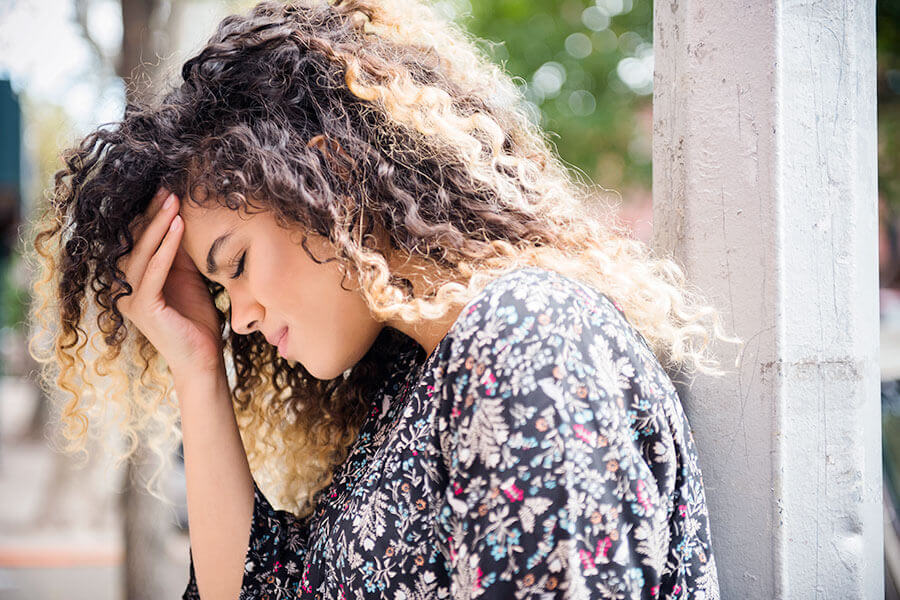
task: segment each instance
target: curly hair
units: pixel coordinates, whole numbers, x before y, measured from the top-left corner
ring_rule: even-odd
[[[29,352],[42,363],[41,384],[68,394],[60,414],[69,451],[83,451],[93,423],[111,406],[119,411],[118,428],[129,442],[118,458],[121,463],[142,443],[162,459],[146,489],[164,499],[155,485],[181,435],[170,372],[150,342],[124,320],[110,289],[125,280],[115,264],[135,246],[128,225],[145,209],[160,184],[200,205],[214,201],[235,211],[257,206],[270,212],[281,226],[325,236],[334,246],[341,269],[358,274],[360,290],[376,319],[433,320],[472,298],[497,276],[521,266],[543,266],[587,282],[613,299],[668,369],[722,375],[709,349],[711,338],[741,342],[722,333],[718,313],[687,281],[676,261],[656,255],[617,219],[615,207],[565,166],[531,116],[514,79],[488,58],[465,30],[418,0],[263,1],[244,14],[226,16],[203,48],[181,66],[181,82],[160,96],[127,103],[122,120],[96,129],[63,153],[48,204],[34,222],[35,300],[29,319],[39,332],[29,340]],[[206,279],[218,310],[234,408],[253,475],[276,503],[301,516],[308,514],[355,438],[386,365],[417,345],[396,329],[385,327],[365,357],[335,380],[316,380],[301,364],[281,358],[259,332],[238,336],[229,329],[230,307],[223,286]],[[418,266],[431,291],[418,297],[371,241],[377,228],[388,233],[391,250]]]

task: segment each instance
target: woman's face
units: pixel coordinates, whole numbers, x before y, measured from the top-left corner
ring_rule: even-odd
[[[343,284],[349,291],[341,288],[342,274],[336,261],[319,264],[311,259],[301,245],[301,233],[280,228],[268,211],[251,215],[234,211],[216,204],[202,208],[181,201],[179,212],[184,220],[182,246],[198,269],[208,278],[223,285],[229,296],[232,310],[231,328],[240,335],[259,330],[274,346],[282,329],[287,328],[287,338],[279,345],[285,358],[299,362],[317,379],[332,379],[351,367],[365,355],[384,325],[373,318],[349,273]],[[326,238],[310,233],[306,245],[318,260],[324,261],[336,255]]]

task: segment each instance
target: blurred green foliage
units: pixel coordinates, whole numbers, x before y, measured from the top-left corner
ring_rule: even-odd
[[[26,289],[13,280],[13,275],[16,264],[21,259],[17,253],[13,253],[10,257],[5,260],[0,261],[0,328],[19,328],[24,324],[29,297]]]
[[[895,215],[900,213],[900,2],[882,2],[876,4],[877,59],[878,69],[877,87],[878,101],[878,153],[879,169],[878,183],[880,192]]]
[[[653,51],[652,0],[544,0],[539,3],[527,0],[447,0],[435,4],[479,38],[479,45],[514,77],[534,106],[534,117],[550,135],[560,156],[567,162],[585,172],[594,183],[619,190],[631,186],[649,188],[651,183],[650,138],[650,107],[652,100]]]

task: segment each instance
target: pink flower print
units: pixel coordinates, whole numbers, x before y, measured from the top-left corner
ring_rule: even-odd
[[[576,424],[572,426],[576,436],[576,437],[584,441],[590,445],[590,446],[594,446],[596,442],[596,432],[586,430],[584,426],[580,424]]]
[[[590,569],[594,566],[592,565],[593,559],[591,553],[583,549],[580,549],[579,552],[580,557],[585,569]]]
[[[308,574],[311,565],[309,563],[305,564],[305,565],[302,577],[301,584],[302,589],[307,592],[312,592],[312,589],[309,583]]]
[[[450,553],[451,559],[451,561],[455,560],[457,554],[454,549],[453,544],[453,537],[449,535],[448,540],[448,548]]]
[[[507,483],[500,487],[508,498],[512,501],[521,501],[524,496],[524,492],[519,488],[517,488],[513,482],[514,480],[510,479]]]
[[[586,571],[594,571],[597,562],[608,563],[607,554],[611,547],[612,543],[610,537],[607,536],[599,541],[593,554],[587,550],[579,549],[579,555]]]
[[[643,480],[639,479],[637,483],[637,496],[638,502],[644,509],[649,511],[651,507],[649,500],[645,492],[645,484]]]
[[[608,552],[611,547],[612,543],[610,537],[606,536],[604,539],[599,541],[595,552],[594,561],[596,563],[598,557],[606,558]]]
[[[495,374],[492,372],[488,372],[485,377],[486,382],[485,385],[486,392],[489,396],[493,396],[496,392],[497,386],[497,382]]]

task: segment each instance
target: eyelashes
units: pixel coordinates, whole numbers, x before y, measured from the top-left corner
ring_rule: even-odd
[[[236,269],[230,279],[235,279],[239,277],[242,273],[244,269],[245,260],[247,252],[245,250],[241,256],[239,260],[237,261],[237,265]]]

